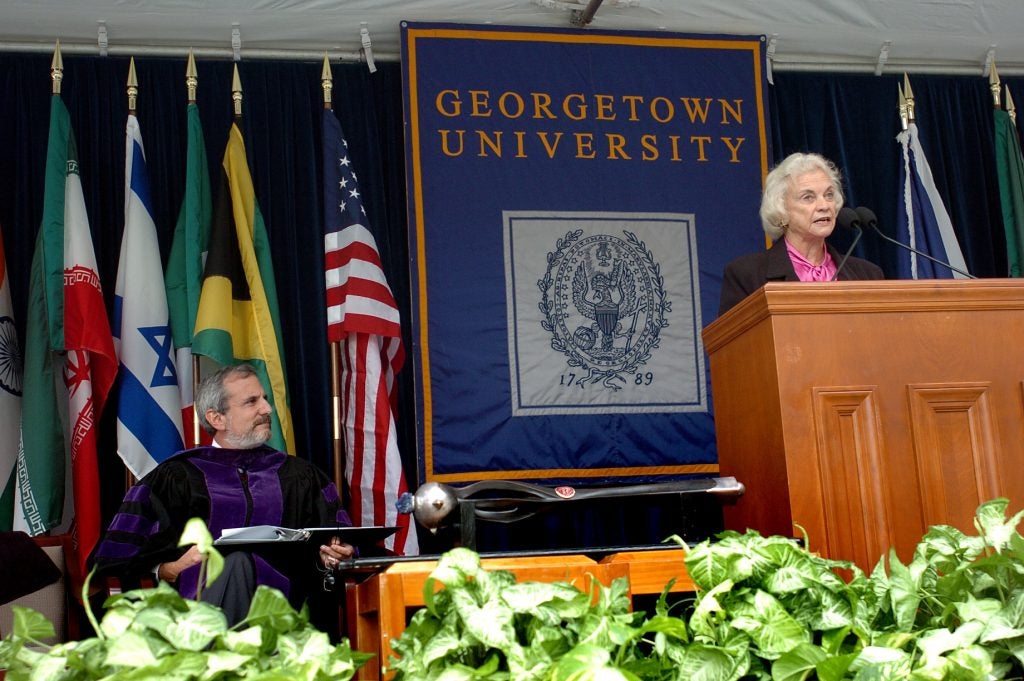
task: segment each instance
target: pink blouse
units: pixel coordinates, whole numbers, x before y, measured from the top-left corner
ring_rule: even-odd
[[[811,263],[793,247],[787,240],[786,243],[787,251],[799,281],[831,281],[836,275],[836,265],[827,249],[825,249],[825,257],[821,264],[816,266]]]

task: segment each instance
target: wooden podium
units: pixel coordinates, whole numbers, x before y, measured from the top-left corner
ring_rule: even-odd
[[[769,283],[704,329],[703,340],[710,360],[720,473],[744,481],[747,494],[724,508],[726,528],[789,536],[809,535],[809,549],[832,558],[852,560],[867,571],[893,546],[905,562],[929,526],[946,523],[974,535],[973,516],[978,503],[1000,496],[1009,497],[1013,512],[1024,503],[1024,318],[1024,281],[1018,279]]]

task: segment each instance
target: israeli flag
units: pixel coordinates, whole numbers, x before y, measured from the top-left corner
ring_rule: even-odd
[[[143,143],[138,122],[134,115],[129,115],[126,128],[125,201],[125,220],[115,292],[113,334],[119,363],[119,386],[117,425],[118,453],[135,478],[141,478],[160,462],[183,448],[180,397],[161,261],[152,207]]]

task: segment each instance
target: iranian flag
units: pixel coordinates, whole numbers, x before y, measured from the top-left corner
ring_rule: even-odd
[[[51,139],[55,127],[66,132],[66,159],[64,222],[64,265],[65,381],[68,392],[71,453],[78,560],[84,575],[85,561],[101,535],[97,454],[97,422],[117,372],[117,363],[97,267],[78,169],[77,151],[68,113],[60,98],[55,98],[55,113],[51,117]]]

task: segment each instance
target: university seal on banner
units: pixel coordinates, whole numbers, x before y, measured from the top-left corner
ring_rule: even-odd
[[[550,347],[566,356],[568,366],[582,370],[572,382],[579,387],[598,384],[614,391],[621,389],[627,380],[624,376],[637,373],[647,362],[659,344],[660,331],[669,325],[665,315],[671,311],[671,302],[667,300],[659,264],[643,242],[632,232],[623,230],[624,239],[610,234],[594,234],[581,238],[584,230],[572,230],[556,241],[556,250],[547,254],[548,265],[544,278],[537,282],[542,294],[539,306],[544,317],[540,325],[552,335]]]

